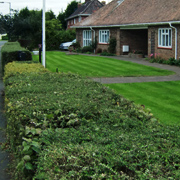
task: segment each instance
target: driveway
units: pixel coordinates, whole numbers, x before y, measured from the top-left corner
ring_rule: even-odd
[[[115,58],[113,59],[128,61],[140,64],[154,67],[162,69],[171,70],[169,71],[173,71],[177,74],[166,76],[160,76],[142,77],[122,77],[104,78],[93,78],[94,81],[99,82],[103,84],[121,83],[127,83],[144,82],[152,82],[169,81],[176,81],[180,80],[180,67],[167,65],[156,63],[151,63],[146,60],[142,59],[135,59],[129,58],[122,56],[113,56],[109,58]]]
[[[5,135],[6,121],[4,113],[4,100],[2,94],[3,96],[4,84],[3,86],[2,74],[1,57],[0,58],[0,180],[10,180],[10,177],[5,170],[7,167],[10,161],[10,159],[8,155],[9,155],[8,153],[1,150],[1,143],[4,143],[6,140]],[[2,45],[7,41],[0,41],[0,56],[1,54],[1,49]]]

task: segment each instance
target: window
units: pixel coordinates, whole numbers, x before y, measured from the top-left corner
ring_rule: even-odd
[[[171,48],[172,46],[172,29],[170,28],[160,28],[158,32],[158,47]]]
[[[109,30],[100,30],[99,33],[99,43],[106,43],[106,45],[109,41]]]
[[[76,24],[76,19],[74,17],[74,24]]]
[[[89,46],[91,44],[92,38],[92,34],[91,30],[84,30],[83,33],[83,48],[85,46]]]
[[[81,22],[81,16],[79,16],[79,22]]]

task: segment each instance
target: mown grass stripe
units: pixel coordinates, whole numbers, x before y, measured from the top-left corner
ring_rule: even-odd
[[[179,107],[180,101],[180,81],[175,81],[173,82],[156,82],[140,83],[114,84],[106,85],[111,88],[116,90],[116,92],[133,101],[138,104],[144,104],[146,108],[150,108],[155,116],[159,118],[160,122],[161,122],[168,125],[177,124],[175,125],[180,125],[180,111]]]
[[[166,75],[173,74],[173,72],[168,71],[151,67],[145,66],[130,62],[123,61],[105,57],[94,56],[74,55],[67,55],[63,52],[57,51],[48,51],[50,52],[46,52],[46,60],[47,68],[52,71],[55,72],[57,67],[58,68],[62,70],[59,71],[64,72],[70,72],[77,73],[84,76],[93,77],[117,77],[128,76],[126,77],[135,76],[157,76],[162,75],[160,76]],[[38,56],[33,56],[33,59],[38,59]]]

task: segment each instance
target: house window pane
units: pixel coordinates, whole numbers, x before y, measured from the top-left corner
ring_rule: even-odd
[[[171,32],[172,32],[171,28],[160,28],[158,34],[158,46],[160,47],[171,48],[172,44],[172,37]]]
[[[89,46],[91,44],[92,38],[92,34],[91,30],[84,30],[83,33],[83,48],[85,46]]]
[[[109,30],[100,30],[99,33],[99,43],[108,43],[109,39]]]

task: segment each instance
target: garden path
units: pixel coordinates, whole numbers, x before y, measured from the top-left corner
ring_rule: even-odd
[[[180,67],[168,65],[156,63],[151,63],[148,61],[142,58],[138,58],[136,59],[130,58],[123,56],[110,56],[110,58],[112,58],[120,60],[128,61],[144,65],[149,66],[156,67],[161,69],[165,69],[170,71],[174,71],[175,73],[174,75],[164,76],[160,76],[142,77],[122,77],[104,78],[93,78],[94,81],[99,82],[103,84],[121,83],[127,83],[144,82],[152,82],[169,81],[179,81],[180,79]]]

